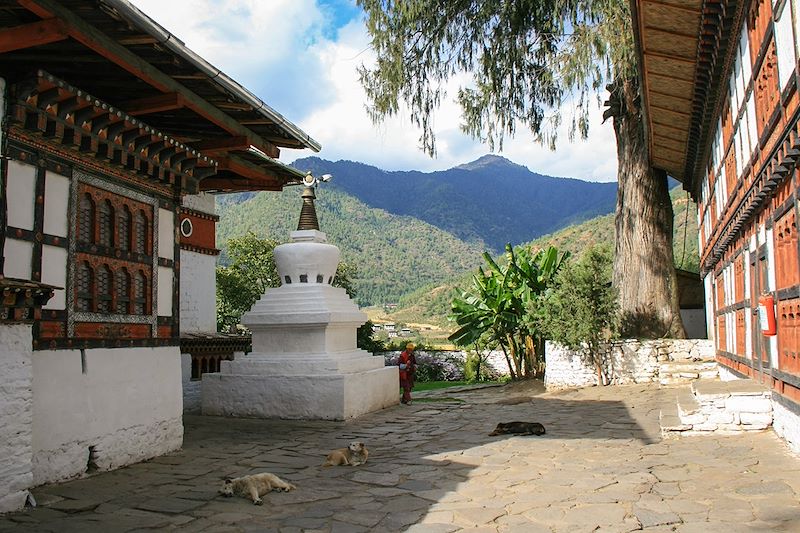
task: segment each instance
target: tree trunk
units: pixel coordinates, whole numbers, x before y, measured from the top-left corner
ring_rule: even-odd
[[[510,375],[512,380],[516,380],[517,379],[513,365],[505,346],[501,343],[499,343],[502,350],[506,359],[509,370]]]
[[[616,228],[613,286],[618,290],[622,324],[621,332],[625,336],[648,338],[670,337],[686,338],[680,314],[677,285],[673,254],[673,211],[668,189],[667,176],[663,170],[653,169],[649,164],[641,110],[638,83],[635,78],[616,80],[609,88],[611,96],[606,116],[612,116],[617,141],[618,161],[618,190],[615,221]]]

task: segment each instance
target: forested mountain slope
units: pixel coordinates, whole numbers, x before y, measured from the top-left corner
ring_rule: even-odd
[[[326,184],[318,188],[316,206],[321,229],[327,234],[328,241],[341,249],[343,260],[356,266],[359,275],[354,282],[360,305],[395,302],[402,296],[425,284],[445,282],[458,274],[479,264],[483,246],[463,242],[451,234],[411,217],[392,215],[383,210],[368,207],[355,198]],[[296,229],[302,202],[299,187],[289,187],[280,193],[266,192],[238,196],[234,199],[218,196],[218,212],[220,220],[217,226],[217,245],[224,251],[220,261],[225,262],[225,243],[229,238],[242,235],[250,231],[261,237],[268,237],[281,242],[288,241],[290,231]]]
[[[403,297],[396,310],[391,313],[391,320],[407,323],[427,323],[449,328],[446,317],[450,310],[450,304],[454,288],[468,288],[474,268],[455,277],[447,283],[427,285]],[[696,205],[678,185],[671,190],[674,213],[674,238],[673,249],[676,267],[695,272],[699,271],[697,212]],[[535,248],[543,247],[552,244],[562,251],[569,251],[573,254],[579,254],[590,245],[606,243],[613,248],[614,238],[614,214],[608,214],[563,229],[535,240],[528,244]]]

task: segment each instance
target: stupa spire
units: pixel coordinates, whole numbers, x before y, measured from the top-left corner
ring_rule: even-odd
[[[303,200],[300,216],[297,228],[298,231],[305,230],[320,230],[317,215],[315,209],[314,201],[316,198],[314,188],[314,186],[305,186],[301,196]]]

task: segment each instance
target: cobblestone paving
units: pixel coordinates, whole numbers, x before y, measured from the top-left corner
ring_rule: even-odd
[[[446,391],[410,406],[398,406],[348,422],[317,422],[238,420],[210,417],[187,417],[183,451],[129,467],[62,484],[41,487],[34,491],[40,507],[0,518],[0,532],[107,532],[148,530],[281,533],[389,531],[438,532],[623,532],[632,530],[693,532],[800,531],[800,462],[771,431],[742,436],[701,436],[661,441],[657,415],[662,402],[675,392],[651,386],[622,386],[553,393],[533,393],[507,387],[455,392]],[[271,471],[297,485],[296,492],[267,494],[261,507],[241,498],[224,498],[216,492],[222,478],[260,472]],[[370,450],[369,463],[360,467],[321,468],[326,453],[353,440],[365,440]],[[547,436],[487,436],[498,421],[539,421],[547,427]]]

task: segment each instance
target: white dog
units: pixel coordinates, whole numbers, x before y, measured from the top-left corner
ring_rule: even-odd
[[[250,497],[255,505],[261,505],[263,502],[260,497],[273,490],[282,491],[287,491],[294,490],[296,487],[290,483],[282,480],[276,475],[269,473],[261,473],[242,477],[225,479],[219,493],[227,497],[238,495],[244,497]]]

